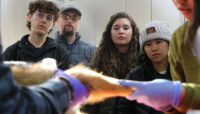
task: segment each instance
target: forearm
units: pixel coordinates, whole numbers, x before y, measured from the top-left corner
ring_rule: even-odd
[[[65,111],[70,105],[70,103],[72,99],[72,92],[71,88],[66,82],[59,79],[52,79],[50,80],[49,80],[45,83],[38,86],[33,86],[29,87],[30,91],[32,91],[36,94],[31,94],[31,97],[35,99],[32,100],[35,102],[35,106],[38,110],[38,113],[43,112],[47,113],[48,111],[48,114],[55,113],[61,113]],[[42,112],[41,110],[42,108]],[[44,105],[41,105],[42,104]]]
[[[9,68],[2,64],[0,66],[0,75],[1,73],[0,80],[0,85],[1,83],[0,90],[1,95],[0,98],[0,112],[14,113],[15,110],[15,113],[33,113],[35,114],[40,113],[40,114],[44,112],[49,114],[57,112],[57,113],[61,113],[68,108],[69,104],[71,100],[71,90],[69,90],[69,85],[66,83],[60,80],[56,79],[50,80],[43,84],[38,86],[24,87],[17,84],[16,84],[14,80],[11,72]]]
[[[186,113],[188,109],[189,108],[185,108],[181,107],[182,102],[183,103],[186,92],[186,90],[183,86],[182,89],[182,90],[180,98],[180,104],[179,102],[180,105],[176,107],[173,107],[178,111],[184,113]]]
[[[176,107],[174,107],[169,111],[164,113],[167,114],[179,114],[186,113],[188,109],[183,109],[185,108],[180,107],[180,105]],[[178,104],[182,104],[185,96],[185,91],[186,91],[184,87],[182,87],[182,90],[180,98],[180,103]]]
[[[200,97],[200,93],[199,89],[200,91],[200,85],[198,84],[188,83],[184,83],[182,84],[185,89],[185,93],[182,103],[177,107],[176,108],[177,110],[181,110],[185,111],[183,110],[194,109],[200,109],[200,100],[199,95]]]

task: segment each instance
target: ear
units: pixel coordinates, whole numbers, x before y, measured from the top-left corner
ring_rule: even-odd
[[[80,25],[80,20],[76,23],[78,24],[77,29],[79,29]]]
[[[31,18],[32,16],[29,12],[27,15],[27,19],[30,23],[31,22]]]

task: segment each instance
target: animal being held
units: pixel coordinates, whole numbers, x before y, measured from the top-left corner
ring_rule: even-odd
[[[87,67],[81,64],[80,64],[65,70],[65,73],[78,79],[85,85],[89,92],[89,96],[86,102],[87,104],[89,103],[90,104],[102,101],[107,98],[121,96],[121,97],[130,95],[134,90],[133,88],[129,88],[121,85],[117,82],[120,80],[113,78],[109,77],[90,69]],[[18,62],[13,62],[9,61],[4,63],[10,65],[12,71],[15,79],[18,83],[26,86],[38,84],[42,83],[51,78],[53,78],[54,73],[57,69],[56,65],[56,61],[53,59],[49,59],[49,58],[36,63]]]

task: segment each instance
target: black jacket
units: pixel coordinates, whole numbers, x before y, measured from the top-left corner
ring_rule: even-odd
[[[69,54],[65,52],[65,50],[58,44],[57,43],[54,39],[48,37],[43,45],[39,50],[39,52],[28,40],[29,35],[24,35],[21,40],[13,44],[6,49],[3,54],[3,59],[6,61],[12,61],[10,60],[16,61],[20,61],[35,62],[39,61],[45,58],[52,58],[56,59],[58,67],[61,69],[67,69],[69,66],[68,62],[69,58]]]
[[[72,86],[61,80],[57,80],[53,79],[48,80],[44,83],[43,84],[34,86],[26,87],[19,85],[16,83],[13,77],[13,74],[8,66],[5,65],[0,62],[0,94],[1,92],[0,99],[0,113],[3,114],[63,114],[64,111],[69,108],[70,102],[72,98],[72,92],[70,88]]]
[[[91,44],[81,40],[80,38],[82,37],[80,35],[77,31],[76,36],[76,38],[72,45],[72,47],[70,48],[67,41],[65,36],[63,34],[61,35],[58,34],[58,31],[56,34],[56,39],[57,43],[61,45],[66,51],[68,53],[70,53],[69,62],[70,66],[71,64],[72,66],[77,64],[81,62],[86,65],[88,65],[92,59],[95,51],[96,50],[96,46],[92,45]]]
[[[165,74],[161,74],[155,70],[153,66],[151,61],[149,60],[147,60],[144,64],[136,67],[129,72],[126,78],[127,79],[131,80],[144,81],[148,81],[160,78],[165,79],[172,80],[170,72],[170,70],[169,65],[167,71]],[[119,102],[118,109],[119,114],[163,114],[163,112],[157,111],[152,108],[147,106],[143,104],[138,103],[135,101],[130,101],[124,98],[120,98]]]

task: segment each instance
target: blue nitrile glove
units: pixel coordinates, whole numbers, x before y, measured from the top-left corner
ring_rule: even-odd
[[[58,76],[63,78],[67,80],[71,85],[73,89],[73,98],[71,104],[72,105],[74,105],[85,102],[87,99],[89,95],[89,91],[88,90],[77,78],[70,76],[63,71],[61,70],[56,70],[55,75],[53,76]]]
[[[135,100],[140,103],[143,103],[158,110],[164,110],[166,111],[172,108],[172,106],[178,106],[179,104],[181,94],[182,90],[182,86],[180,82],[181,81],[175,81],[173,82],[168,80],[162,79],[156,79],[152,81],[139,81],[121,80],[119,82],[120,84],[126,86],[134,88],[136,88],[136,90],[130,95],[126,97],[130,100]]]

